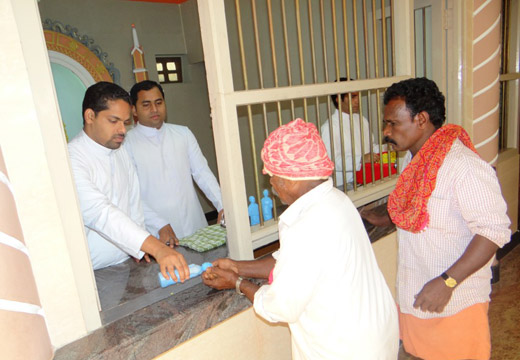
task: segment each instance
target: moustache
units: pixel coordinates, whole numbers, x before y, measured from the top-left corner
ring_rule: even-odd
[[[287,205],[280,197],[279,195],[274,188],[275,187],[271,187],[271,190],[272,194],[279,198],[281,202],[283,205]]]
[[[387,136],[385,136],[383,140],[385,141],[383,142],[390,143],[396,145],[398,144],[394,141],[394,140]]]

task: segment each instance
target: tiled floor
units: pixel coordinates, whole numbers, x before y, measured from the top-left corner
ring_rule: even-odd
[[[520,360],[520,307],[519,303],[520,295],[520,246],[517,246],[500,261],[500,281],[493,285],[489,314],[492,342],[492,353],[491,360]],[[398,360],[413,360],[418,359],[407,354],[401,349]]]

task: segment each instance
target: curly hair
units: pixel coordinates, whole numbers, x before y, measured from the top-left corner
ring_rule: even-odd
[[[445,97],[439,90],[435,82],[424,77],[422,78],[414,78],[405,80],[392,84],[386,91],[384,95],[384,104],[386,105],[392,100],[397,98],[405,101],[407,107],[411,114],[412,118],[417,114],[423,111],[429,113],[430,122],[437,128],[441,127],[445,120]]]

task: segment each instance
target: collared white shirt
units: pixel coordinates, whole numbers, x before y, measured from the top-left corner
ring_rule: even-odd
[[[370,153],[370,140],[372,140],[374,154],[379,152],[379,146],[374,143],[373,136],[371,138],[369,124],[367,119],[363,116],[363,137],[361,136],[360,117],[358,113],[353,113],[353,124],[355,144],[355,157],[356,171],[361,170],[362,158],[363,155]],[[339,112],[337,108],[331,118],[333,126],[335,172],[337,186],[343,185],[343,166],[341,140],[341,134],[339,120]],[[346,113],[342,113],[342,119],[345,159],[345,164],[347,183],[352,183],[354,177],[353,173],[351,135],[351,129],[350,116]],[[321,135],[327,150],[328,156],[332,159],[331,143],[330,138],[330,124],[328,119],[321,125]],[[362,139],[363,138],[364,152],[362,155]]]
[[[346,195],[333,187],[331,178],[296,200],[279,218],[280,250],[273,255],[276,260],[272,284],[262,286],[256,293],[254,299],[254,310],[269,322],[287,322],[291,330],[293,359],[389,359],[396,360],[398,350],[398,332],[397,313],[395,303],[377,264],[369,239],[357,210]]]
[[[465,280],[456,287],[448,304],[442,313],[432,313],[413,308],[414,296],[419,293],[424,285],[444,272],[460,258],[475,235],[482,235],[500,247],[509,242],[511,233],[509,229],[510,223],[506,213],[506,205],[494,170],[476,154],[456,139],[438,172],[435,188],[428,202],[429,224],[425,231],[416,234],[397,228],[399,245],[398,288],[398,298],[401,311],[422,318],[444,317],[453,315],[474,304],[489,301],[492,259],[483,267]],[[411,152],[405,158],[405,166],[411,161]]]
[[[141,188],[141,194],[145,208],[145,221],[148,229],[153,235],[165,224],[171,224],[176,234],[180,238],[190,235],[199,229],[208,225],[193,183],[193,179],[219,212],[222,208],[221,193],[217,180],[209,168],[207,163],[193,134],[187,127],[165,123],[158,129],[137,124],[135,128],[128,132],[124,143],[136,167]]]
[[[93,268],[97,269],[123,262],[130,256],[141,258],[144,254],[140,249],[145,239],[150,235],[144,228],[144,218],[139,196],[139,187],[137,175],[126,150],[122,148],[112,150],[101,145],[92,140],[85,132],[81,131],[68,145],[71,165],[77,189],[84,224],[89,246]]]

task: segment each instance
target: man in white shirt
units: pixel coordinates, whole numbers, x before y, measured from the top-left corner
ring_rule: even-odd
[[[352,184],[354,178],[353,163],[353,156],[351,134],[351,127],[354,131],[355,172],[361,170],[362,160],[370,163],[370,150],[372,145],[374,162],[379,159],[379,147],[375,142],[370,130],[369,122],[363,115],[362,119],[363,127],[361,130],[361,120],[359,112],[359,108],[360,94],[357,92],[341,94],[341,101],[338,105],[338,94],[330,95],[336,109],[330,120],[326,120],[321,127],[321,135],[329,156],[335,162],[335,170],[336,186],[343,186],[343,161],[341,136],[343,136],[343,146],[345,157],[346,180],[348,184]],[[330,122],[332,122],[332,131],[334,154],[334,158],[332,155]],[[342,120],[343,135],[341,135],[339,118],[341,112]],[[348,81],[343,76],[339,81]],[[350,118],[351,114],[353,121],[352,128]]]
[[[327,157],[324,145],[314,124],[297,119],[273,131],[265,142],[261,155],[264,165],[264,173],[271,176],[270,182],[281,201],[290,206],[279,218],[280,249],[271,256],[251,261],[236,261],[229,259],[218,259],[203,275],[204,284],[219,289],[235,289],[240,294],[247,296],[253,303],[255,312],[270,322],[287,322],[291,331],[293,359],[309,359],[396,360],[399,342],[398,333],[397,311],[393,298],[379,269],[367,234],[357,210],[346,195],[334,187],[329,177],[333,170],[333,162]],[[269,283],[260,287],[242,277],[269,278]]]
[[[134,167],[125,149],[121,146],[126,134],[125,126],[131,124],[131,101],[128,93],[116,84],[105,82],[100,82],[88,88],[83,101],[83,109],[84,129],[69,144],[69,153],[90,251],[93,268],[98,269],[123,262],[130,256],[140,260],[143,256],[149,262],[148,254],[152,255],[159,264],[163,276],[169,280],[168,272],[177,281],[174,270],[178,270],[181,282],[189,276],[189,270],[183,255],[164,244],[168,239],[161,241],[144,230],[144,216],[139,191],[139,184]],[[170,226],[162,224],[161,232],[173,233]]]
[[[223,213],[223,209],[219,184],[210,169],[193,134],[187,127],[166,123],[167,115],[163,89],[158,83],[147,80],[134,85],[131,90],[134,117],[138,120],[137,126],[128,133],[125,145],[137,169],[143,200],[151,209],[153,214],[157,213],[163,220],[150,216],[145,210],[145,222],[149,231],[154,232],[158,230],[158,224],[165,222],[171,224],[177,236],[183,238],[208,225],[193,183],[193,179],[219,212],[217,221],[220,222]]]

